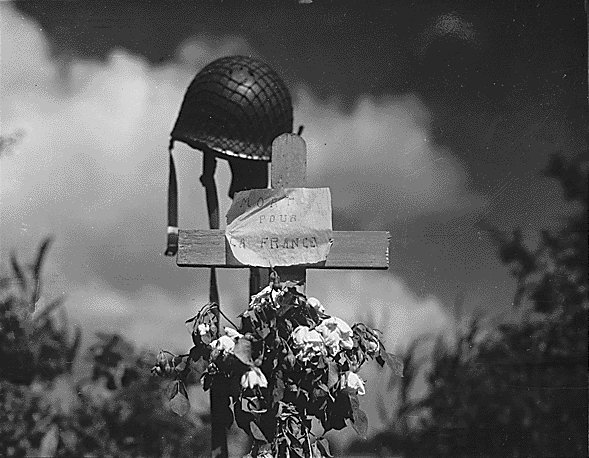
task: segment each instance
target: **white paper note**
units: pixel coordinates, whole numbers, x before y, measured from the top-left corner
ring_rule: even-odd
[[[233,203],[227,214],[227,224],[225,235],[235,258],[245,265],[264,267],[289,266],[305,264],[314,264],[326,260],[332,243],[332,220],[331,197],[329,188],[283,188],[281,189],[259,189],[239,192],[235,195]]]

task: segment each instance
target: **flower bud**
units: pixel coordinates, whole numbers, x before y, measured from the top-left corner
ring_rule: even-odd
[[[152,367],[151,372],[156,375],[161,376],[163,375],[163,371],[162,371],[161,367],[157,366],[153,366],[155,367]]]
[[[368,353],[373,354],[379,351],[379,342],[377,341],[369,341],[367,345],[367,349]]]
[[[161,374],[170,374],[173,369],[173,363],[174,355],[163,351],[161,349],[156,358],[157,367],[159,367],[161,371]]]

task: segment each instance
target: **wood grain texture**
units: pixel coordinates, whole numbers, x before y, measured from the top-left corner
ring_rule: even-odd
[[[389,242],[390,236],[388,232],[378,231],[355,232],[351,231],[333,231],[334,241],[326,262],[321,265],[305,266],[309,268],[330,269],[387,269],[389,264]],[[216,267],[239,268],[247,267],[236,260],[226,242],[224,230],[179,230],[179,246],[177,264],[182,267]]]
[[[271,188],[285,188],[306,187],[306,174],[307,162],[306,145],[304,141],[300,136],[293,134],[282,134],[273,141],[272,148],[271,177]]]
[[[300,136],[286,133],[275,138],[272,144],[271,185],[272,188],[299,187],[305,187],[306,182],[307,155],[305,142]],[[306,269],[302,266],[286,266],[284,267],[277,267],[276,271],[282,281],[289,280],[306,284]]]

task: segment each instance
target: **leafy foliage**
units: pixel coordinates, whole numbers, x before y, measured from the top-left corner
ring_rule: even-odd
[[[547,175],[558,179],[564,190],[565,198],[573,204],[574,212],[557,232],[543,231],[539,246],[534,251],[526,247],[521,232],[515,231],[510,238],[504,232],[493,230],[493,237],[498,242],[500,259],[511,267],[517,283],[514,305],[525,312],[518,321],[502,323],[490,329],[484,327],[476,320],[458,331],[455,341],[450,344],[441,338],[433,342],[422,339],[405,356],[406,368],[399,392],[401,406],[396,419],[387,430],[378,434],[366,443],[355,442],[350,450],[388,455],[395,453],[411,456],[583,456],[587,453],[587,313],[588,306],[587,245],[587,173],[577,164],[555,157],[548,168]],[[424,398],[414,401],[407,396],[419,372],[427,371],[428,392]],[[425,344],[433,350],[431,368],[425,368],[417,357]]]
[[[187,399],[186,392],[182,390],[186,377],[193,372],[202,378],[205,391],[219,382],[228,386],[232,410],[221,412],[215,411],[212,415],[224,415],[229,426],[233,421],[251,437],[254,444],[251,456],[330,456],[328,442],[322,435],[318,437],[311,431],[313,418],[319,421],[325,431],[343,429],[349,422],[361,437],[366,435],[368,418],[361,409],[358,396],[364,394],[364,383],[356,373],[365,362],[374,358],[381,366],[388,363],[397,374],[403,373],[400,360],[386,351],[376,331],[360,323],[351,327],[341,319],[327,315],[320,302],[301,293],[294,282],[281,282],[274,272],[270,284],[259,293],[253,296],[248,307],[240,316],[241,324],[239,328],[225,327],[222,335],[218,336],[220,311],[216,303],[206,304],[196,316],[186,321],[195,346],[184,356],[161,351],[152,372],[170,377],[177,388],[170,393],[170,402],[182,411],[187,400],[178,401],[178,397]]]
[[[80,330],[76,329],[73,337],[51,317],[51,312],[61,305],[62,297],[47,303],[40,300],[41,282],[41,268],[51,240],[46,238],[41,245],[34,263],[23,267],[19,262],[16,255],[12,254],[10,261],[13,276],[4,277],[1,282],[0,321],[0,372],[5,379],[13,383],[28,385],[36,379],[47,381],[70,371],[74,357],[78,350],[80,339]]]
[[[192,414],[180,419],[165,406],[165,387],[160,379],[148,375],[153,355],[140,353],[120,336],[98,332],[96,343],[90,347],[86,363],[90,376],[81,380],[74,380],[73,365],[79,353],[81,337],[79,329],[70,334],[64,314],[59,315],[62,299],[46,301],[42,293],[42,266],[51,241],[44,240],[33,263],[24,266],[13,254],[10,260],[10,274],[0,276],[0,456],[119,456],[123,457],[146,456],[193,456],[195,449],[206,453],[209,446],[198,429],[207,428]]]

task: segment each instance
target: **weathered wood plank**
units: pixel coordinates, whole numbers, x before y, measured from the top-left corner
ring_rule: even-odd
[[[304,187],[306,184],[306,175],[307,159],[306,144],[302,137],[292,134],[283,134],[274,139],[272,145],[271,184],[271,188]],[[304,267],[300,266],[291,266],[287,267],[278,267],[276,271],[282,280],[289,280],[306,284],[306,271]]]
[[[301,137],[294,134],[282,134],[273,141],[272,148],[271,177],[271,188],[285,188],[306,187],[306,172],[307,160],[306,145],[304,141]]]
[[[387,269],[389,264],[389,233],[384,231],[369,231],[365,232],[343,231],[333,231],[334,241],[326,262],[321,265],[305,266],[309,268],[330,269]],[[239,268],[247,267],[236,260],[226,242],[224,230],[179,230],[179,247],[177,261],[178,266],[185,267],[216,267]]]

